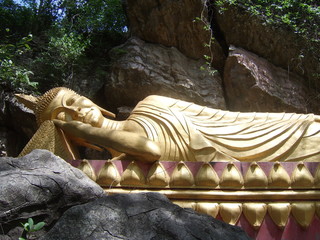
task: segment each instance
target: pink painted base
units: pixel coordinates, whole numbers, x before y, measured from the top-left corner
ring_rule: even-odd
[[[277,226],[272,220],[270,216],[266,214],[265,218],[259,229],[254,229],[248,222],[243,214],[242,214],[236,225],[244,229],[251,238],[258,240],[320,240],[320,220],[316,215],[308,228],[304,229],[298,224],[292,215],[290,215],[287,225],[282,229]],[[228,162],[214,162],[210,163],[219,176],[220,177]],[[113,161],[121,176],[130,163],[130,161]],[[97,175],[106,161],[104,160],[89,160]],[[197,162],[186,162],[186,164],[195,177],[202,164]],[[243,175],[246,173],[251,163],[247,162],[237,162],[234,163]],[[171,175],[178,162],[161,162],[169,175]],[[268,175],[274,163],[270,162],[263,162],[258,164],[267,176]],[[293,162],[291,163],[281,163],[285,170],[286,170],[290,176],[298,163]],[[152,165],[153,164],[147,164],[136,162],[146,177]],[[311,174],[314,175],[319,163],[305,163]],[[69,162],[75,167],[79,166],[81,161],[74,160],[76,161]],[[220,214],[216,218],[222,220]]]

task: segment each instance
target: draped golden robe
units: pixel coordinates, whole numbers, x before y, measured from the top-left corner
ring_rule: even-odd
[[[222,161],[227,160],[250,161],[320,161],[320,123],[315,120],[316,116],[312,114],[278,113],[244,113],[224,111],[201,106],[191,103],[166,97],[156,96],[149,96],[138,104],[127,121],[134,121],[140,125],[145,131],[148,138],[152,140],[160,143],[162,155],[160,160],[177,161]]]

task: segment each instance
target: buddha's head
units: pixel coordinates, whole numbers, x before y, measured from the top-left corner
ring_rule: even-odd
[[[34,111],[36,116],[37,122],[39,125],[46,120],[59,119],[59,120],[68,121],[75,120],[90,124],[95,127],[101,127],[103,123],[104,119],[104,115],[112,117],[115,115],[99,107],[86,97],[82,96],[67,88],[59,87],[50,90],[41,96],[37,98]]]

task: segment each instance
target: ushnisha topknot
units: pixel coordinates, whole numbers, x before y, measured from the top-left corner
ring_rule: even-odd
[[[35,112],[36,120],[39,127],[46,119],[43,119],[42,114],[44,110],[48,107],[51,102],[57,95],[59,91],[64,90],[72,91],[73,93],[77,94],[72,90],[68,88],[62,87],[56,87],[44,93],[42,96],[38,97],[36,104]]]

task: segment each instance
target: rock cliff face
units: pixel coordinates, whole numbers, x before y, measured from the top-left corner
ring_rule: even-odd
[[[225,103],[222,88],[221,76],[217,72],[211,76],[207,70],[201,70],[201,67],[206,65],[204,60],[194,60],[185,56],[174,47],[169,48],[158,44],[147,43],[137,38],[131,38],[123,45],[113,50],[112,55],[115,60],[110,70],[110,80],[105,87],[105,94],[112,103],[116,102],[124,105],[130,102],[134,106],[139,101],[150,95],[163,95],[188,101],[193,101],[199,104],[211,107],[225,109]]]
[[[303,78],[284,69],[277,67],[265,59],[243,49],[231,47],[229,55],[226,61],[224,73],[224,84],[230,110],[241,111],[294,112],[306,113],[307,112],[319,112],[319,106],[313,101],[308,102],[309,99],[315,99],[316,95],[314,91],[306,87],[303,83]]]
[[[320,87],[319,82],[319,77],[315,74],[320,72],[319,56],[315,55],[315,52],[311,50],[310,43],[295,33],[284,28],[277,27],[273,25],[264,23],[262,19],[257,16],[253,16],[239,7],[231,6],[227,6],[226,11],[220,13],[216,9],[214,13],[217,28],[219,28],[225,39],[227,45],[234,45],[243,48],[264,58],[276,66],[293,73],[301,76],[306,84],[312,84],[310,85]],[[320,44],[312,46],[319,49]]]
[[[204,0],[188,0],[168,1],[164,0],[156,1],[152,0],[142,1],[126,1],[125,5],[129,23],[130,30],[133,36],[136,36],[148,42],[159,44],[169,47],[174,47],[176,48],[188,57],[195,59],[203,58],[203,55],[210,55],[210,48],[204,44],[209,42],[211,37],[211,32],[204,27],[209,23],[208,19],[208,10]],[[217,65],[220,65],[224,58],[222,48],[218,43],[214,42],[211,46],[215,56],[214,61]]]
[[[131,34],[139,45],[133,46],[132,38],[125,44],[117,48],[118,52],[122,49],[123,55],[116,57],[111,68],[111,74],[106,85],[106,98],[120,105],[129,105],[138,101],[145,96],[139,92],[173,96],[213,107],[223,108],[223,102],[227,103],[227,109],[238,111],[245,111],[294,112],[305,113],[309,112],[320,113],[315,90],[319,84],[315,76],[320,70],[317,56],[303,46],[307,43],[303,39],[287,30],[267,25],[258,17],[252,16],[238,6],[227,6],[227,10],[221,12],[213,5],[202,0],[156,1],[126,1],[126,8]],[[210,78],[209,74],[204,78],[201,72],[199,62],[207,56],[212,58],[211,66],[217,70],[223,81],[216,74]],[[243,49],[235,53],[234,47]],[[211,26],[211,31],[207,31],[205,26]],[[210,35],[216,39],[210,42]],[[192,63],[191,59],[198,59]],[[166,51],[162,45],[167,46]],[[192,74],[187,69],[192,69]]]

